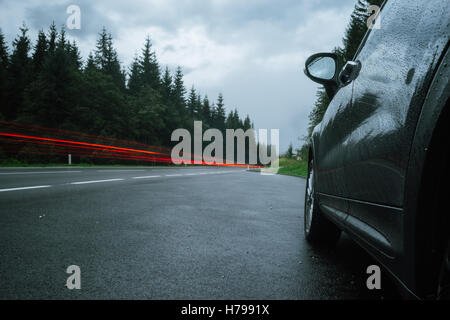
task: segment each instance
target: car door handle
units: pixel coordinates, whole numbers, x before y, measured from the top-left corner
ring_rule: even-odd
[[[341,84],[345,86],[346,85],[355,80],[359,75],[362,65],[360,61],[356,61],[348,61],[343,68],[339,75],[339,80]]]

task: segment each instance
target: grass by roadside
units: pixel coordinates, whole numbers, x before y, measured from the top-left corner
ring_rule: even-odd
[[[284,158],[280,158],[280,164],[279,162],[280,169],[278,170],[278,174],[297,176],[305,178],[307,177],[308,164],[307,161],[299,161],[295,159]]]

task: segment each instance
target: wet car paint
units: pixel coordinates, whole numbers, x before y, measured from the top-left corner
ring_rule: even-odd
[[[410,271],[413,258],[410,233],[406,232],[405,217],[408,213],[405,209],[408,170],[412,145],[418,121],[431,83],[442,58],[448,47],[450,28],[450,2],[437,0],[424,2],[396,1],[386,1],[381,17],[381,29],[373,29],[366,37],[355,59],[362,63],[362,69],[357,79],[337,92],[329,106],[321,123],[313,132],[313,150],[317,175],[316,185],[320,193],[321,208],[332,220],[345,229],[364,247],[389,269],[400,282],[414,291],[414,279]]]

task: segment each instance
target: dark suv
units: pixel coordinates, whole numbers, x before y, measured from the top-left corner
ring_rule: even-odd
[[[380,28],[369,30],[353,60],[340,67],[338,56],[332,53],[315,54],[307,60],[305,72],[311,79],[323,85],[332,100],[321,122],[313,131],[309,156],[309,169],[305,201],[305,234],[308,241],[331,244],[336,241],[342,229],[364,248],[395,277],[405,290],[417,298],[449,298],[450,270],[450,211],[446,202],[450,196],[450,144],[449,67],[450,1],[436,0],[421,1],[387,0],[382,7]]]

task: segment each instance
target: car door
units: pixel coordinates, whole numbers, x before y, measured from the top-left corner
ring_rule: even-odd
[[[372,30],[356,59],[360,61],[362,66],[359,76],[353,83],[352,107],[348,112],[348,129],[342,143],[345,153],[343,176],[345,177],[345,197],[349,199],[349,217],[347,221],[356,230],[365,236],[369,235],[370,240],[391,255],[401,248],[401,217],[408,160],[415,128],[426,93],[427,86],[430,82],[437,63],[443,50],[447,44],[449,32],[444,30],[448,27],[449,1],[433,0],[425,1],[389,0],[382,9],[380,29]]]
[[[330,103],[324,115],[314,143],[315,151],[315,161],[317,180],[317,190],[319,194],[321,206],[325,206],[333,211],[335,218],[339,217],[343,220],[347,211],[347,201],[343,198],[347,193],[347,188],[344,170],[345,160],[345,149],[341,142],[347,135],[347,125],[345,120],[351,107],[352,99],[352,85],[340,88]]]

